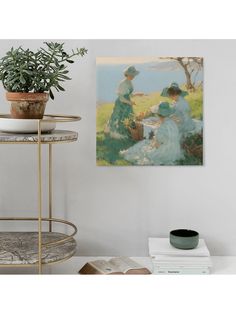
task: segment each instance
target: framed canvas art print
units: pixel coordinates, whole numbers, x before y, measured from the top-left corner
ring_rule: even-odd
[[[100,57],[96,59],[97,73],[96,136],[96,157],[98,166],[160,166],[203,165],[203,57]]]

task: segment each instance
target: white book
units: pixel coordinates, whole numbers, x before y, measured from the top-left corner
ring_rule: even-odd
[[[172,246],[169,241],[169,238],[149,238],[148,240],[149,248],[149,252],[150,256],[154,257],[161,255],[181,256],[190,257],[188,256],[197,257],[209,257],[210,255],[209,251],[205,243],[204,239],[200,239],[197,248],[188,250],[184,250],[178,249]]]
[[[178,261],[189,262],[199,262],[206,263],[212,260],[211,259],[210,257],[197,257],[189,256],[185,257],[181,256],[161,255],[157,255],[151,259],[154,261],[173,261],[180,262]]]
[[[210,272],[209,268],[193,268],[185,269],[171,268],[167,269],[163,268],[158,268],[160,269],[154,269],[153,274],[160,275],[196,275],[201,275],[210,274]]]
[[[156,269],[160,268],[169,269],[173,269],[171,268],[177,269],[175,268],[182,269],[189,269],[193,268],[196,269],[194,268],[200,269],[207,268],[211,268],[211,267],[199,265],[181,265],[163,264],[162,265],[156,264],[154,265],[153,263],[153,268]]]
[[[177,264],[156,264],[154,265],[153,266],[153,267],[157,267],[170,268],[210,268],[213,266],[203,265],[191,264],[187,265]]]
[[[160,264],[160,265],[164,264],[179,265],[199,265],[203,266],[210,267],[212,266],[212,262],[210,257],[190,257],[192,256],[186,257],[177,257],[173,256],[159,255],[160,256],[155,256],[152,260],[153,264]]]

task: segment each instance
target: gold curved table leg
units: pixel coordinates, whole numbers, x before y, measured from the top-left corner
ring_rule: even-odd
[[[49,152],[48,159],[49,157],[48,172],[48,179],[49,195],[48,193],[49,201],[48,207],[49,213],[49,219],[52,219],[52,144],[49,144]],[[49,220],[49,232],[52,232],[52,220]]]
[[[42,173],[41,146],[41,120],[38,120],[38,146],[37,144],[38,150],[38,273],[41,274],[42,272]]]

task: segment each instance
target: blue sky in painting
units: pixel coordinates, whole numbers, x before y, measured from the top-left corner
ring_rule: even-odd
[[[163,62],[162,62],[132,63],[141,73],[133,80],[134,90],[137,92],[151,93],[152,92],[160,91],[174,81],[181,85],[185,83],[186,79],[183,70],[178,67],[175,62],[165,62],[165,66]],[[127,64],[103,64],[97,63],[97,103],[99,104],[107,102],[114,102],[116,98],[116,93],[117,87],[120,81],[124,78],[123,74],[123,70],[127,67]],[[203,80],[203,72],[201,71],[196,75],[193,74],[194,81],[198,82]]]

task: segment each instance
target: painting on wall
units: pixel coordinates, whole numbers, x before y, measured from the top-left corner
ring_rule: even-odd
[[[164,166],[203,165],[203,57],[99,57],[96,59],[97,71],[96,140],[96,157],[98,166]]]

